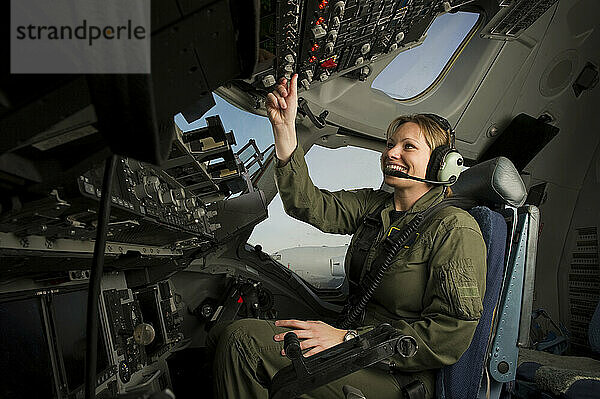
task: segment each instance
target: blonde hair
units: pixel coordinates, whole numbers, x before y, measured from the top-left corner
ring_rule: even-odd
[[[389,139],[401,125],[408,122],[412,122],[418,125],[428,145],[432,151],[436,148],[442,145],[450,145],[450,139],[449,132],[446,131],[432,119],[422,114],[414,114],[410,115],[399,116],[390,123],[387,129],[386,135],[386,139]]]

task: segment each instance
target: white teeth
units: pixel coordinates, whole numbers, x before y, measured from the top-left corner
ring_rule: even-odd
[[[400,165],[392,164],[387,164],[386,167],[394,170],[403,171],[407,171],[408,169],[409,168]]]

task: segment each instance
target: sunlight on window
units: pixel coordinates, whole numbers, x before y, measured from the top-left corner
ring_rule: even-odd
[[[274,141],[270,123],[266,117],[259,116],[242,110],[230,104],[219,96],[214,94],[216,105],[198,120],[188,123],[181,113],[176,115],[174,121],[183,132],[207,126],[205,119],[209,116],[219,115],[226,132],[233,130],[236,141],[236,145],[232,146],[235,151],[245,145],[251,138],[255,139],[260,150],[263,151]]]
[[[425,91],[441,73],[456,50],[461,44],[475,25],[479,17],[477,13],[459,12],[455,14],[445,14],[435,19],[427,33],[425,41],[419,46],[399,54],[375,79],[371,87],[383,91],[391,97],[399,99],[409,99]]]

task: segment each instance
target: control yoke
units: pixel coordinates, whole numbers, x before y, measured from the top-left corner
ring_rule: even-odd
[[[304,357],[300,348],[300,342],[295,333],[285,334],[284,345],[285,354],[291,359],[292,364],[280,370],[274,377],[269,392],[269,399],[288,399],[295,398],[316,388],[359,370],[371,366],[396,354],[405,357],[411,357],[415,355],[418,349],[417,341],[411,336],[401,334],[388,324],[382,324],[370,331],[355,338],[307,358]]]

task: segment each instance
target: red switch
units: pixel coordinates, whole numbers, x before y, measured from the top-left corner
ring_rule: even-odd
[[[337,67],[337,64],[334,57],[330,58],[321,63],[321,67],[328,69]]]

